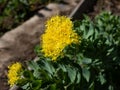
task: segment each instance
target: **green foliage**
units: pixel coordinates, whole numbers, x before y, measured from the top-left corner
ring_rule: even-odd
[[[112,15],[109,11],[109,13],[104,12],[97,16],[95,18],[92,22],[89,17],[85,16],[85,19],[81,21],[78,21],[74,22],[74,27],[76,31],[82,35],[82,42],[79,49],[80,49],[80,51],[83,55],[84,56],[88,58],[92,59],[92,61],[89,67],[90,68],[89,71],[94,75],[94,79],[91,78],[93,77],[90,77],[93,83],[94,80],[94,88],[98,90],[100,89],[104,90],[115,90],[119,88],[120,88],[119,85],[120,82],[118,80],[120,73],[119,69],[120,69],[120,32],[120,17],[118,16]],[[111,87],[112,87],[112,89],[108,89]],[[97,89],[98,87],[99,89]]]
[[[25,90],[118,90],[120,89],[119,82],[120,84],[119,78],[120,80],[120,17],[118,16],[113,15],[110,13],[104,12],[99,15],[95,17],[93,21],[87,16],[85,16],[85,19],[80,21],[75,21],[74,24],[74,29],[81,37],[81,43],[76,45],[74,44],[70,45],[63,50],[65,54],[63,58],[58,58],[60,59],[55,62],[53,61],[49,58],[44,57],[40,51],[40,47],[36,47],[35,50],[37,53],[39,58],[36,62],[32,61],[28,62],[28,65],[29,69],[24,70],[23,76],[24,84],[18,84]]]
[[[13,28],[14,28],[19,25],[26,20],[35,14],[35,12],[41,8],[45,5],[50,2],[56,1],[58,0],[0,0],[0,27],[1,31],[0,29],[0,34],[2,34],[7,31],[8,31]]]

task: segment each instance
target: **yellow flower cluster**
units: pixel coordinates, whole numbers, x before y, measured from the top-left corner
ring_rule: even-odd
[[[9,71],[8,72],[8,83],[11,85],[9,86],[13,86],[15,83],[16,85],[16,83],[20,78],[20,73],[22,70],[22,65],[19,63],[17,62],[9,66],[8,67]]]
[[[53,17],[49,20],[48,20],[46,24],[46,28],[45,32],[42,36],[42,51],[45,55],[45,57],[49,57],[53,59],[52,60],[56,61],[57,57],[63,54],[62,53],[62,52],[64,48],[72,43],[78,43],[78,37],[77,33],[75,33],[72,29],[73,25],[71,20],[69,20],[71,19],[64,16],[55,16]]]

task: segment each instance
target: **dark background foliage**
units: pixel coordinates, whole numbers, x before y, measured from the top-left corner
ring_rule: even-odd
[[[51,2],[59,2],[62,0],[0,0],[0,33],[1,35],[6,32],[9,31],[9,30],[14,28],[22,23],[28,19],[36,13],[37,13],[37,11],[43,8],[44,6],[45,8],[45,5]]]

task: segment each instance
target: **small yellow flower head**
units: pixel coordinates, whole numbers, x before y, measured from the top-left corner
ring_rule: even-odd
[[[72,43],[78,43],[78,37],[77,33],[75,33],[72,29],[73,25],[71,20],[69,20],[71,19],[64,16],[55,16],[53,17],[49,20],[48,20],[46,24],[46,28],[45,32],[42,36],[42,51],[45,55],[45,57],[48,57],[53,58],[51,59],[55,61],[57,58],[59,56],[63,54],[62,52],[64,48]]]
[[[11,87],[15,84],[16,84],[16,83],[20,78],[20,73],[22,70],[22,65],[19,63],[17,62],[9,66],[8,67],[9,71],[8,69],[8,76],[7,74],[8,78],[8,83],[9,83]]]

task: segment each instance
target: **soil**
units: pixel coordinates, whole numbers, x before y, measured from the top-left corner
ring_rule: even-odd
[[[103,11],[109,11],[116,15],[119,15],[120,17],[120,0],[98,0],[95,6],[94,7],[94,12],[89,13],[88,15],[92,18],[93,18],[98,14]]]
[[[101,12],[102,11],[107,11],[105,10],[109,11],[113,12],[112,13],[120,16],[120,0],[98,0],[95,6],[94,7],[94,11],[88,14],[91,18],[95,18],[93,17],[95,16]],[[5,73],[0,73],[0,90],[9,90],[9,87],[7,83],[7,77],[6,79],[7,72],[7,68],[4,68],[4,71],[0,70],[0,72],[4,72]],[[33,53],[33,56],[29,57],[29,59],[30,60],[31,59],[35,56]],[[17,60],[21,61],[20,62],[24,59],[19,59],[21,58],[17,59]],[[28,59],[26,59],[28,56],[25,57],[24,60],[28,60]]]

